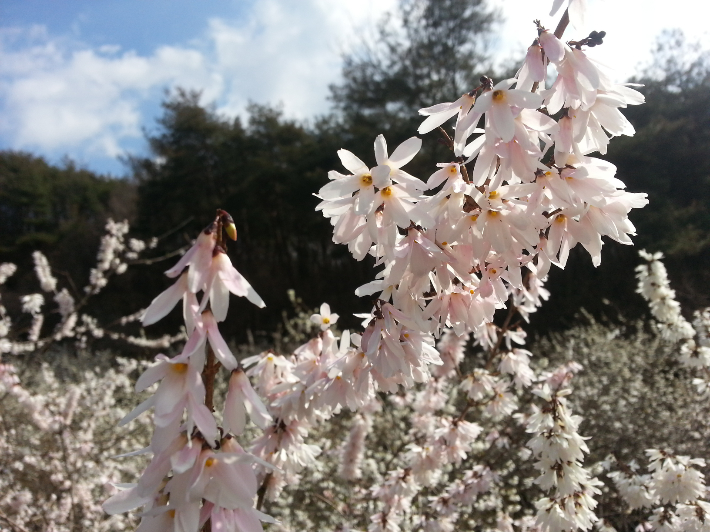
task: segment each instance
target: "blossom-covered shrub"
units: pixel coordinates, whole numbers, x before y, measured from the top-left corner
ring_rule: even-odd
[[[150,433],[146,423],[137,421],[120,434],[115,429],[115,425],[130,409],[135,396],[133,386],[138,369],[145,367],[144,363],[116,357],[108,352],[59,352],[55,350],[40,358],[16,359],[13,365],[0,364],[0,497],[0,530],[42,531],[63,532],[86,530],[106,531],[131,529],[136,523],[133,516],[113,516],[107,519],[100,502],[117,489],[111,484],[129,481],[137,474],[144,458],[132,457],[115,460],[116,455],[132,452],[148,444]]]

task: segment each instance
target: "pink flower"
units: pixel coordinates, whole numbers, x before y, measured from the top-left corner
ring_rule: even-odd
[[[260,308],[265,307],[265,303],[243,276],[235,269],[226,253],[218,246],[211,261],[204,288],[205,294],[201,302],[200,310],[204,310],[209,300],[213,315],[217,321],[223,321],[226,317],[228,309],[230,292],[241,297],[245,297],[251,302]]]
[[[196,293],[201,289],[207,276],[212,258],[213,250],[216,243],[215,224],[213,223],[201,232],[193,245],[178,262],[175,266],[165,272],[168,277],[176,277],[181,274],[185,267],[189,267],[188,276],[188,286],[191,292]]]
[[[259,427],[264,429],[272,422],[272,418],[261,400],[252,387],[247,376],[242,369],[237,369],[230,375],[229,386],[224,408],[224,429],[238,435],[242,433],[246,424],[246,414],[248,413],[253,422]]]
[[[540,95],[521,90],[508,88],[516,81],[513,79],[500,81],[493,89],[482,94],[477,100],[471,111],[461,123],[461,133],[457,130],[455,141],[457,153],[461,153],[467,137],[477,124],[481,116],[485,113],[487,114],[487,131],[489,130],[497,137],[506,142],[512,141],[515,131],[514,118],[522,108],[535,109],[542,105],[544,99]]]

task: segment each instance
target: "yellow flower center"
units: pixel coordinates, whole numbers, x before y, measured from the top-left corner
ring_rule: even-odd
[[[497,191],[494,191],[489,194],[489,199],[497,199],[500,195],[501,194]]]
[[[449,172],[453,175],[455,175],[457,172],[457,168],[453,165],[449,167]]]
[[[494,218],[498,216],[500,214],[496,211],[489,211],[489,216]]]
[[[205,467],[209,467],[213,466],[216,462],[217,460],[213,458],[208,458],[205,463]]]
[[[369,174],[364,174],[360,179],[361,184],[365,186],[369,186],[372,185],[373,180],[371,175]]]
[[[325,324],[329,324],[330,322],[330,318],[326,317],[324,317],[323,316],[322,321]]]
[[[555,221],[558,223],[564,223],[566,218],[565,215],[560,214],[560,215],[557,216]]]
[[[478,217],[478,215],[476,214],[470,216],[470,220],[474,222],[477,221]]]
[[[186,372],[188,368],[188,364],[184,363],[176,363],[178,364],[173,364],[173,369],[176,373],[181,374],[185,373]]]
[[[492,98],[494,102],[503,102],[505,99],[505,91],[501,90],[497,90],[493,92]]]
[[[493,275],[495,275],[497,272],[498,271],[494,268],[490,269],[489,272]]]
[[[387,197],[389,197],[392,193],[391,187],[388,186],[388,187],[383,188],[381,191],[381,195]]]

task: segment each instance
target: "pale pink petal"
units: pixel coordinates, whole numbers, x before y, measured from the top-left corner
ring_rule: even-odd
[[[510,107],[505,104],[501,104],[497,105],[493,105],[488,113],[491,121],[492,126],[499,138],[505,142],[508,142],[512,140],[515,132],[515,126],[514,121]]]
[[[229,291],[238,296],[246,296],[249,301],[261,308],[265,307],[265,303],[252,287],[236,269],[232,265],[226,254],[221,254],[223,257],[219,272],[219,277]]]
[[[137,493],[137,485],[131,489],[120,491],[103,503],[102,507],[107,514],[114,515],[124,513],[149,503],[153,497],[152,496],[139,496]]]
[[[217,426],[214,418],[212,414],[205,404],[197,402],[192,396],[189,396],[188,401],[188,406],[189,412],[197,427],[208,442],[209,441],[214,441],[218,434]]]
[[[336,199],[350,195],[360,188],[360,176],[347,176],[347,177],[330,182],[321,188],[318,193],[319,197],[323,199]]]
[[[398,168],[406,164],[411,161],[421,148],[422,144],[422,140],[417,137],[412,137],[400,144],[389,158],[389,164]]]
[[[441,103],[427,108],[423,108],[418,111],[420,115],[425,115],[423,116],[438,114],[447,111],[453,107],[457,112],[459,106],[454,103],[456,102],[447,102],[445,103]]]
[[[248,464],[236,464],[232,465],[223,463],[222,457],[218,454],[215,458],[217,463],[211,466],[213,478],[206,488],[203,497],[218,506],[231,510],[252,506],[255,494],[258,488],[254,474],[249,475],[251,468]]]
[[[348,150],[341,149],[337,152],[343,166],[353,174],[363,173],[367,173],[368,167],[356,156]]]
[[[237,362],[219,331],[216,322],[209,311],[203,315],[209,341],[218,359],[227,370],[234,370],[238,366]]]
[[[544,31],[539,37],[540,43],[545,52],[546,56],[554,63],[559,63],[564,57],[564,46],[560,40],[555,35],[548,31]]]
[[[392,218],[399,227],[404,228],[408,228],[411,222],[409,215],[404,208],[401,203],[397,198],[389,198],[385,203],[385,210]]]
[[[143,315],[141,319],[143,325],[147,326],[157,322],[169,313],[174,307],[183,297],[188,288],[187,283],[187,275],[183,274],[174,284],[155,298]]]
[[[138,417],[139,415],[153,407],[155,403],[155,396],[151,396],[151,397],[141,403],[123,418],[119,421],[118,426],[123,426]]]
[[[372,169],[371,174],[373,181],[373,185],[379,188],[386,186],[390,176],[391,168],[387,165],[380,165]]]
[[[156,357],[158,363],[145,370],[136,382],[135,387],[136,392],[141,392],[153,384],[164,378],[170,366],[166,361],[167,357],[161,354]]]
[[[545,69],[542,54],[542,49],[538,45],[533,45],[528,48],[525,63],[527,65],[533,81],[542,81],[545,77]]]
[[[388,158],[387,147],[386,141],[383,135],[381,134],[377,136],[374,144],[375,156],[378,165],[382,165],[385,164]]]
[[[354,208],[355,214],[360,216],[364,216],[368,214],[372,208],[372,205],[374,201],[375,195],[374,187],[369,186],[361,189],[357,195],[355,201]]]
[[[260,519],[267,522],[273,523],[276,520],[269,520],[262,518],[267,515],[253,509],[248,509],[238,509],[234,511],[234,521],[238,528],[239,532],[263,532],[263,527],[261,526]]]
[[[419,134],[425,134],[435,129],[443,124],[457,113],[459,109],[458,108],[454,108],[443,112],[437,113],[427,117],[427,119],[421,124],[417,130]]]
[[[209,296],[210,306],[215,319],[220,322],[225,320],[228,312],[229,302],[229,291],[225,284],[221,279],[221,276],[216,275],[211,285]]]
[[[239,370],[231,374],[230,381],[234,379],[236,384],[243,393],[245,400],[245,407],[251,418],[254,423],[261,428],[264,429],[272,422],[272,418],[261,400],[252,387],[246,375],[243,371]]]
[[[230,378],[230,384],[225,403],[223,417],[224,431],[231,432],[236,435],[242,434],[246,425],[246,410],[244,404],[244,399],[241,393],[236,386],[233,386]]]
[[[168,276],[171,277],[177,277],[184,269],[189,263],[198,250],[198,243],[196,242],[181,258],[173,267],[163,273]]]
[[[544,98],[538,94],[516,89],[509,89],[506,93],[506,99],[508,104],[517,106],[517,107],[534,109],[539,107],[542,105]]]

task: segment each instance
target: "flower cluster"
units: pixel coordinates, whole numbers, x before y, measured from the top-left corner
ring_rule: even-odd
[[[671,288],[666,268],[661,260],[664,254],[658,252],[651,254],[643,250],[639,254],[645,262],[636,268],[638,283],[637,291],[648,301],[650,310],[663,337],[674,342],[681,342],[680,355],[680,360],[684,366],[699,369],[703,375],[693,381],[701,393],[707,391],[710,378],[710,339],[707,334],[710,329],[710,308],[700,311],[696,311],[692,324],[685,319],[681,312],[680,304],[675,300],[675,291]]]
[[[703,473],[697,469],[705,467],[705,460],[676,455],[668,451],[650,449],[646,451],[649,460],[648,474],[638,474],[639,465],[634,461],[628,464],[621,463],[611,456],[606,463],[607,468],[619,468],[607,474],[613,481],[620,495],[632,509],[643,508],[651,509],[651,516],[642,528],[662,532],[686,531],[691,532],[707,530],[710,525],[710,504],[705,500],[707,491]]]
[[[246,414],[260,427],[266,428],[271,419],[218,329],[218,323],[226,319],[230,293],[245,297],[261,308],[265,304],[252,287],[233,266],[226,253],[225,234],[235,241],[237,233],[230,215],[220,209],[213,223],[201,232],[194,244],[166,275],[177,279],[175,284],[156,297],[142,316],[143,325],[153,324],[169,313],[181,299],[188,338],[180,354],[171,358],[161,354],[156,357],[156,364],[146,370],[136,383],[136,390],[140,392],[157,383],[156,391],[122,420],[124,425],[153,407],[154,432],[149,446],[138,453],[152,453],[152,459],[136,484],[122,486],[123,490],[110,497],[103,506],[108,514],[119,514],[140,507],[145,507],[138,530],[147,531],[172,529],[197,532],[208,520],[214,530],[262,531],[260,522],[273,520],[253,507],[259,483],[253,465],[258,463],[270,470],[273,466],[243,449],[236,439],[245,430]],[[214,414],[214,379],[221,366],[230,372],[229,387],[223,406],[222,426],[218,427]]]
[[[76,530],[93,530],[105,532],[128,529],[136,523],[128,516],[113,516],[107,519],[99,501],[116,490],[110,484],[124,482],[139,472],[140,457],[113,461],[112,456],[129,452],[134,448],[145,446],[150,436],[148,423],[134,422],[128,431],[119,434],[112,427],[126,412],[125,406],[131,398],[134,372],[146,364],[115,357],[108,353],[82,353],[78,357],[65,351],[52,352],[38,368],[38,359],[21,358],[14,365],[0,364],[0,474],[0,530],[70,532]]]
[[[376,166],[371,167],[346,149],[337,152],[348,175],[331,170],[328,182],[317,194],[322,201],[317,207],[334,227],[333,242],[347,245],[357,261],[370,254],[380,268],[375,280],[358,288],[356,295],[377,297],[358,345],[363,360],[359,365],[376,389],[392,393],[422,382],[431,395],[429,404],[436,404],[436,384],[448,376],[436,369],[445,363],[434,348],[434,340],[449,328],[459,337],[469,335],[490,354],[486,364],[463,376],[461,387],[467,395],[467,408],[482,407],[486,415],[502,419],[518,410],[516,393],[538,380],[529,366],[530,352],[514,345],[524,344],[525,334],[509,325],[518,312],[525,320],[548,294],[542,286],[552,264],[564,269],[571,249],[579,243],[590,253],[594,265],[601,263],[602,236],[629,245],[636,230],[627,217],[631,209],[646,206],[646,194],[626,192],[611,163],[590,156],[593,152],[606,153],[610,135],[633,135],[634,129],[619,110],[643,102],[643,96],[630,86],[615,84],[585,50],[603,43],[604,32],[593,32],[584,39],[563,43],[560,38],[570,17],[578,27],[583,22],[583,2],[572,2],[554,33],[537,23],[537,36],[517,77],[495,83],[484,75],[479,85],[453,102],[439,103],[419,111],[426,118],[419,128],[420,135],[438,128],[454,154],[424,181],[403,170],[419,151],[423,141],[413,136],[390,153],[382,134],[374,142]],[[542,473],[538,483],[554,492],[539,502],[538,522],[545,530],[589,529],[596,520],[593,512],[599,483],[580,466],[585,444],[576,432],[578,420],[565,414],[564,385],[570,375],[564,372],[551,374],[549,386],[538,391],[549,404],[528,428],[534,433],[534,454]],[[481,430],[464,419],[467,409],[458,418],[437,417],[415,422],[410,467],[389,472],[378,495],[384,502],[383,510],[373,518],[371,530],[395,530],[416,491],[412,486],[432,481],[444,465],[464,458]],[[550,88],[544,86],[548,63],[555,64],[557,76]],[[498,309],[508,309],[503,327],[493,323]],[[452,136],[442,127],[456,115]]]

